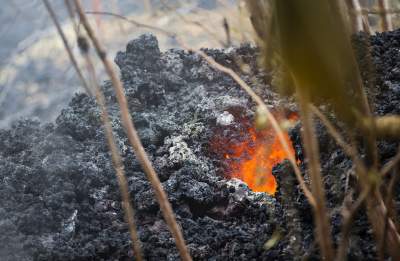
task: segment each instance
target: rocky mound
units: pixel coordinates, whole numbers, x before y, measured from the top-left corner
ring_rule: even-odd
[[[156,38],[150,35],[144,35],[128,44],[125,52],[119,52],[115,60],[119,67],[134,121],[144,145],[163,183],[193,258],[197,260],[250,260],[295,259],[304,256],[314,257],[318,254],[313,243],[312,213],[285,162],[274,169],[280,188],[275,198],[262,193],[253,193],[242,182],[224,180],[220,160],[210,152],[209,143],[219,125],[237,125],[236,116],[252,118],[252,103],[231,78],[213,69],[197,55],[178,50],[160,53]],[[100,120],[100,112],[93,98],[78,93],[53,124],[42,125],[32,120],[21,121],[10,129],[0,131],[0,260],[131,260],[133,254],[130,249],[128,229],[124,223],[118,187]],[[103,87],[108,103],[115,135],[123,157],[131,194],[137,214],[136,218],[146,260],[177,260],[179,256],[173,240],[163,219],[151,188],[130,147],[118,117],[118,108],[110,83],[106,82]],[[400,62],[399,53],[393,54],[400,40],[400,31],[374,36],[371,41],[374,46],[374,58],[382,79],[379,91],[386,94],[376,96],[377,106],[386,112],[397,112],[400,98],[399,78],[395,72],[396,64]],[[323,167],[328,193],[329,205],[333,210],[334,235],[338,235],[340,219],[339,209],[341,202],[345,176],[351,164],[319,125]],[[246,82],[263,82],[266,75],[256,69],[256,49],[249,46],[234,49],[205,51],[219,62],[239,72],[238,60],[247,64],[253,73],[241,73]],[[373,242],[364,217],[360,217],[355,226],[351,246],[352,257],[374,258]],[[280,102],[274,93],[260,86],[261,94],[269,104],[275,105]],[[299,158],[302,159],[298,126],[291,134]],[[282,236],[275,247],[267,249],[264,245],[277,230]],[[382,158],[387,159],[395,153],[395,144],[387,144],[382,147]],[[225,121],[226,115],[234,116],[234,120]]]

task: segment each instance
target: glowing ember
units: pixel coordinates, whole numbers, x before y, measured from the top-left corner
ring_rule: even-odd
[[[225,140],[225,136],[222,141],[218,142],[219,146],[218,150],[223,152],[223,156],[227,162],[226,168],[226,176],[230,178],[237,178],[243,181],[255,192],[265,192],[274,195],[277,189],[277,183],[272,173],[273,167],[288,158],[277,136],[272,128],[266,129],[262,131],[257,131],[254,127],[249,124],[244,124],[246,127],[239,132],[240,138],[234,142]],[[290,152],[294,154],[295,152],[288,134],[285,132],[284,137],[290,146]],[[292,114],[289,118],[291,122],[297,120],[297,115]]]

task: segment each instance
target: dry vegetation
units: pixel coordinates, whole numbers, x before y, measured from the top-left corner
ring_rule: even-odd
[[[190,19],[180,15],[169,19],[177,19],[180,25],[179,32],[173,28],[163,29],[166,22],[151,23],[142,19],[122,16],[109,12],[89,12],[85,14],[79,0],[65,1],[76,29],[76,36],[90,72],[82,72],[52,9],[47,1],[43,0],[52,16],[72,62],[88,93],[94,93],[103,113],[103,121],[124,203],[124,209],[134,245],[134,251],[138,260],[142,258],[136,229],[118,149],[116,148],[103,97],[96,79],[92,60],[87,53],[89,46],[93,46],[115,88],[121,111],[121,118],[128,137],[154,189],[163,214],[177,245],[183,260],[191,260],[180,229],[175,220],[171,207],[154,170],[141,144],[130,115],[121,82],[112,67],[105,50],[88,20],[88,15],[114,16],[120,22],[155,31],[168,39],[174,39],[182,48],[198,53],[213,67],[231,76],[251,97],[258,106],[257,121],[271,123],[287,152],[289,147],[282,134],[282,128],[262,100],[235,72],[219,64],[203,52],[193,47],[193,38],[185,38],[187,30],[194,34],[206,33],[217,45],[228,46],[233,42],[249,40],[249,36],[256,36],[256,42],[262,47],[263,65],[266,70],[273,70],[281,77],[274,82],[282,89],[282,93],[295,96],[299,108],[303,130],[303,140],[310,176],[310,185],[305,182],[293,156],[289,158],[297,179],[314,210],[316,238],[323,258],[327,260],[342,260],[346,258],[349,232],[355,214],[365,204],[370,223],[375,235],[380,260],[388,254],[396,261],[400,258],[400,236],[396,225],[393,205],[389,204],[393,195],[393,188],[399,174],[400,151],[385,167],[378,162],[376,139],[400,139],[400,116],[375,117],[360,73],[351,42],[351,32],[364,31],[368,33],[393,29],[397,24],[395,6],[389,6],[388,0],[380,0],[370,6],[357,0],[348,0],[344,6],[341,1],[320,1],[308,0],[300,1],[259,0],[240,2],[238,8],[227,7],[215,10],[223,17],[228,17],[223,24],[217,18],[219,26],[210,28],[202,22],[214,16],[211,11],[200,17],[193,15]],[[357,197],[343,205],[343,219],[341,241],[335,250],[332,242],[329,212],[326,206],[324,189],[320,168],[318,145],[313,125],[315,115],[319,118],[342,149],[353,161],[359,183],[353,188]],[[249,14],[256,33],[245,23],[240,22]],[[331,122],[325,115],[334,112],[336,122]],[[330,105],[321,111],[317,106],[321,104]],[[386,175],[392,175],[387,183],[382,178]],[[148,9],[156,15],[150,4],[146,1]],[[167,12],[174,12],[173,8],[167,6]],[[360,151],[367,156],[362,159]]]

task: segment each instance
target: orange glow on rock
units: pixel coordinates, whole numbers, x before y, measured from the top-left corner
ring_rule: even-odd
[[[228,178],[236,178],[241,180],[247,184],[252,191],[257,192],[265,192],[272,195],[276,193],[278,185],[275,178],[272,174],[273,167],[288,158],[280,142],[278,137],[272,127],[259,131],[255,129],[252,125],[247,124],[246,128],[241,130],[239,134],[242,138],[235,142],[223,141],[219,142],[218,150],[223,150],[223,157],[227,164],[225,166],[225,176]],[[290,153],[295,154],[293,146],[288,133],[284,133],[284,137],[290,146]],[[292,122],[298,119],[297,115],[292,113],[287,120]]]

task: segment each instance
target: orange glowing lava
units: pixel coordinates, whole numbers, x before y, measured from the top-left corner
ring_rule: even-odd
[[[238,134],[245,138],[233,143],[224,141],[226,145],[221,147],[224,152],[223,156],[226,162],[227,160],[226,175],[229,178],[237,178],[245,182],[253,192],[264,192],[273,195],[277,192],[277,183],[275,178],[272,174],[273,167],[284,160],[288,158],[286,153],[281,144],[278,137],[272,127],[258,132],[252,125],[248,124],[248,126]],[[284,132],[284,138],[290,146],[290,152],[293,156],[295,151],[292,145],[289,135]],[[293,122],[297,120],[297,115],[293,114],[287,120]]]

